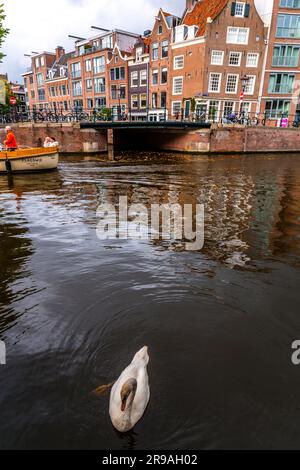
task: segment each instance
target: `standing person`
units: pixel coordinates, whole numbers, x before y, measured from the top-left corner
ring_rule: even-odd
[[[5,129],[7,134],[6,139],[4,142],[4,146],[5,146],[7,151],[12,151],[17,150],[18,147],[15,135],[14,134],[11,127],[7,125]]]

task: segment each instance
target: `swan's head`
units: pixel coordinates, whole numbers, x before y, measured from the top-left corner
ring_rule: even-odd
[[[129,379],[129,380],[125,382],[121,390],[121,410],[123,413],[126,409],[129,398],[131,398],[131,402],[133,401],[136,391],[137,387],[137,383],[136,379]]]

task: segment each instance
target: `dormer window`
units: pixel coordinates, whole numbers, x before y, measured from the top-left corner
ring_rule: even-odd
[[[54,71],[52,70],[51,69],[48,73],[48,75],[49,79],[53,79],[54,75]]]
[[[140,47],[136,49],[136,61],[139,62],[140,62],[142,58],[143,49],[144,48]]]
[[[60,76],[63,77],[66,75],[66,71],[64,67],[61,67],[60,70]]]
[[[249,3],[241,2],[233,2],[232,5],[231,10],[231,14],[232,16],[240,18],[249,17],[250,8],[250,4]]]

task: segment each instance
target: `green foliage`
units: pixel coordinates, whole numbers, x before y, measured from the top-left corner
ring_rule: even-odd
[[[5,28],[4,29],[3,23],[6,17],[4,10],[4,5],[2,4],[0,4],[0,51],[2,47],[2,45],[5,39],[9,32],[9,30]],[[2,63],[2,61],[5,56],[6,55],[1,52],[0,53],[0,63]]]
[[[0,109],[1,113],[5,113],[9,112],[10,108],[10,98],[15,95],[14,94],[12,91],[11,86],[9,82],[5,81],[5,104],[0,104]]]

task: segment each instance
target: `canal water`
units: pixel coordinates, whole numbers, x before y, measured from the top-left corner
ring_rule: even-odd
[[[159,155],[148,157],[144,155],[141,162],[133,163],[125,159],[113,167],[94,158],[69,157],[62,159],[58,172],[36,175],[0,176],[0,339],[6,343],[7,365],[0,365],[0,449],[195,449],[300,448],[300,369],[291,362],[293,340],[300,340],[300,160],[298,155],[266,155],[188,159]],[[99,240],[96,235],[97,207],[104,202],[116,204],[119,195],[127,195],[129,202],[148,204],[162,202],[201,203],[205,205],[205,245],[202,251],[190,252],[168,241],[128,240]],[[144,417],[130,434],[120,435],[112,428],[108,412],[109,396],[95,397],[90,392],[100,385],[112,382],[130,362],[135,352],[144,345],[149,346],[150,364],[151,401]]]

